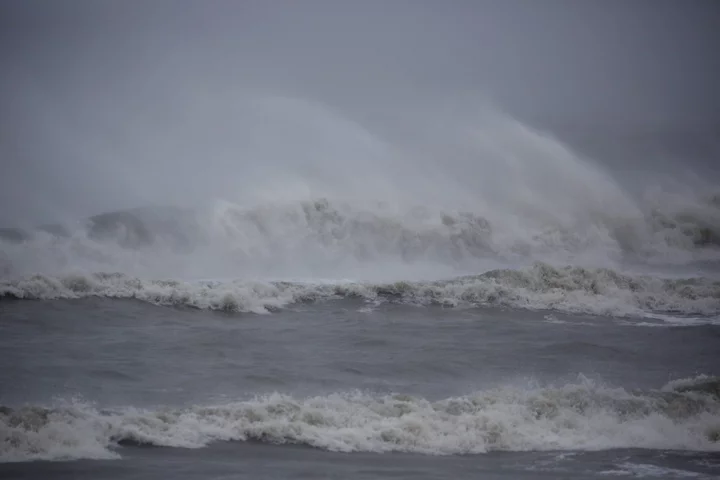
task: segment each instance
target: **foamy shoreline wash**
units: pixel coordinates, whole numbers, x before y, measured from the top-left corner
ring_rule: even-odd
[[[602,385],[580,376],[578,382],[555,386],[508,386],[436,401],[405,395],[375,395],[363,392],[336,393],[325,396],[298,398],[277,393],[228,404],[151,410],[128,407],[104,410],[77,401],[53,408],[29,407],[0,410],[0,460],[5,461],[59,460],[118,457],[114,447],[124,443],[186,448],[199,448],[216,441],[253,440],[276,444],[297,443],[339,452],[410,452],[433,455],[478,454],[494,451],[597,450],[624,448],[667,449],[720,452],[720,399],[717,395],[718,379],[705,377],[677,381],[685,388],[676,390],[671,384],[658,391],[634,392]]]
[[[0,297],[37,300],[62,299],[76,299],[96,296],[100,297],[136,299],[160,305],[180,306],[237,312],[267,313],[297,303],[352,298],[373,302],[397,302],[415,305],[468,306],[497,306],[627,317],[632,316],[676,320],[671,314],[712,316],[720,314],[720,282],[702,278],[682,279],[665,279],[646,276],[630,276],[606,269],[588,269],[576,267],[558,268],[539,263],[530,268],[518,270],[492,270],[481,275],[458,277],[450,280],[430,282],[358,283],[354,282],[320,283],[229,281],[182,282],[170,280],[149,281],[118,274],[73,275],[54,277],[38,275],[17,280],[0,282]]]
[[[695,472],[664,467],[660,467],[655,465],[629,462],[624,462],[617,465],[612,469],[599,472],[601,475],[642,478],[652,477],[669,478],[708,478]]]

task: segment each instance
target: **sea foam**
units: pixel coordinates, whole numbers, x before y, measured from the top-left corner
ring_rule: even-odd
[[[390,302],[421,306],[470,307],[495,306],[625,317],[645,317],[669,321],[680,321],[677,316],[700,315],[709,317],[720,314],[720,282],[703,278],[668,279],[651,276],[621,274],[613,270],[572,267],[557,268],[547,264],[538,263],[528,269],[494,269],[480,275],[464,276],[441,281],[376,283],[344,281],[335,283],[265,282],[238,280],[184,282],[172,280],[145,280],[120,274],[104,274],[53,276],[36,275],[9,281],[0,281],[0,297],[39,300],[97,297],[135,299],[159,305],[239,312],[269,313],[299,303],[351,299],[358,299],[376,304]]]
[[[633,448],[720,451],[720,400],[717,396],[717,378],[684,379],[684,388],[637,392],[599,384],[581,376],[576,382],[559,385],[504,386],[457,397],[434,400],[401,394],[381,395],[357,391],[302,398],[276,393],[227,404],[143,409],[133,407],[102,409],[77,401],[51,408],[29,406],[13,409],[5,407],[0,412],[0,456],[3,461],[62,460],[85,458],[114,458],[123,452],[117,446],[150,445],[184,448],[200,448],[218,441],[239,441],[254,440],[274,444],[295,443],[338,452],[409,452],[434,455],[478,454],[494,451],[594,450]],[[715,384],[713,394],[708,382]]]

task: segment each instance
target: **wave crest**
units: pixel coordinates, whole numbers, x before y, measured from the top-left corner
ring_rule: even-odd
[[[720,399],[699,391],[655,391],[635,392],[605,386],[581,377],[578,382],[557,386],[501,387],[437,401],[402,394],[378,395],[361,392],[337,393],[324,396],[302,398],[276,393],[230,404],[152,410],[133,408],[102,410],[80,402],[58,408],[25,407],[17,409],[5,408],[0,409],[0,458],[5,461],[24,461],[40,459],[113,458],[116,445],[143,444],[196,449],[217,441],[240,441],[255,440],[274,444],[295,443],[341,452],[409,452],[438,455],[479,454],[491,451],[570,450],[598,450],[618,448],[645,448],[720,451]]]
[[[661,312],[688,315],[716,315],[720,313],[720,282],[702,278],[672,279],[625,275],[609,269],[591,269],[576,267],[558,268],[537,262],[532,268],[517,270],[493,270],[480,275],[458,277],[448,280],[428,282],[363,283],[350,281],[330,283],[228,281],[185,282],[170,280],[147,281],[117,273],[100,273],[89,275],[69,275],[54,277],[36,275],[17,280],[0,282],[0,296],[21,299],[75,299],[95,296],[136,299],[160,305],[183,306],[205,309],[244,312],[267,313],[296,303],[347,298],[357,298],[372,302],[398,302],[416,305],[469,306],[499,306],[617,316],[651,316]]]
[[[276,271],[282,276],[308,270],[343,271],[343,265],[394,262],[407,265],[429,262],[455,269],[485,261],[515,262],[544,261],[555,263],[615,264],[623,261],[676,264],[720,259],[720,203],[715,196],[705,199],[676,201],[670,204],[648,206],[647,214],[616,218],[605,214],[583,215],[572,221],[517,224],[518,219],[498,218],[491,213],[418,207],[400,209],[383,204],[361,205],[320,199],[286,204],[270,204],[246,208],[225,202],[216,203],[209,211],[173,208],[147,208],[107,213],[92,217],[78,226],[47,226],[33,230],[5,229],[0,231],[0,274],[7,276],[37,272],[56,273],[75,267],[91,271],[118,270],[130,274],[148,276],[182,276],[188,271],[200,276],[234,276],[242,270]]]

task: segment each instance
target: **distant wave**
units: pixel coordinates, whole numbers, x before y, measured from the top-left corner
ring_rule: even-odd
[[[583,262],[604,267],[623,262],[682,265],[691,262],[720,262],[720,196],[667,199],[648,206],[642,216],[613,217],[596,211],[565,222],[533,219],[518,223],[522,219],[499,217],[492,220],[482,212],[450,211],[421,207],[402,209],[381,204],[366,205],[320,200],[285,204],[270,204],[246,208],[220,201],[208,209],[148,208],[105,213],[74,225],[52,225],[32,230],[0,229],[0,277],[40,273],[53,274],[75,269],[87,271],[119,271],[132,275],[181,277],[188,272],[200,277],[237,276],[237,272],[246,270],[292,272],[297,268],[335,270],[338,265],[398,262],[404,264],[430,262],[454,268],[489,259],[510,262],[544,261],[557,264]]]
[[[25,243],[48,235],[58,238],[70,238],[79,234],[96,241],[110,241],[127,248],[139,248],[150,245],[162,239],[177,241],[190,240],[183,237],[189,230],[196,231],[200,225],[193,221],[194,213],[191,209],[152,207],[154,208],[140,208],[109,212],[92,216],[74,225],[65,225],[59,224],[45,225],[32,229],[0,228],[0,240],[9,243]]]
[[[311,283],[291,282],[221,281],[182,282],[173,280],[145,280],[120,274],[65,275],[56,277],[37,275],[9,281],[0,281],[0,297],[37,300],[101,297],[136,299],[160,305],[181,306],[225,311],[265,313],[302,302],[324,301],[345,298],[356,298],[371,302],[396,302],[414,305],[469,306],[498,306],[616,316],[662,317],[661,313],[710,316],[720,314],[720,282],[702,278],[674,279],[624,275],[609,269],[591,269],[576,267],[558,268],[537,262],[532,268],[516,270],[504,269],[490,271],[480,275],[458,277],[449,280],[425,282],[364,283],[360,282]]]
[[[704,376],[672,382],[660,390],[634,391],[601,385],[581,376],[576,382],[557,386],[500,387],[436,401],[408,395],[377,395],[360,392],[337,393],[324,396],[302,398],[276,393],[233,403],[182,408],[141,409],[132,407],[104,410],[77,401],[57,407],[28,406],[17,408],[0,407],[0,460],[5,462],[91,458],[117,458],[122,451],[118,446],[149,445],[183,448],[199,448],[218,441],[258,441],[274,444],[301,444],[339,452],[409,452],[434,455],[479,454],[494,451],[593,450],[623,448],[667,449],[720,452],[720,414],[719,379]]]

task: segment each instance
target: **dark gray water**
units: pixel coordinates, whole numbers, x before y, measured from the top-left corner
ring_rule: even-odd
[[[31,301],[11,300],[0,302],[0,395],[2,399],[3,457],[11,462],[0,465],[2,478],[464,478],[602,478],[612,477],[711,478],[719,474],[720,403],[717,380],[701,375],[718,375],[720,325],[671,326],[639,320],[496,308],[447,308],[384,304],[371,308],[362,300],[340,300],[296,305],[269,315],[225,313],[151,305],[141,301],[90,298],[78,300]],[[71,461],[16,463],[12,460],[44,459]]]

